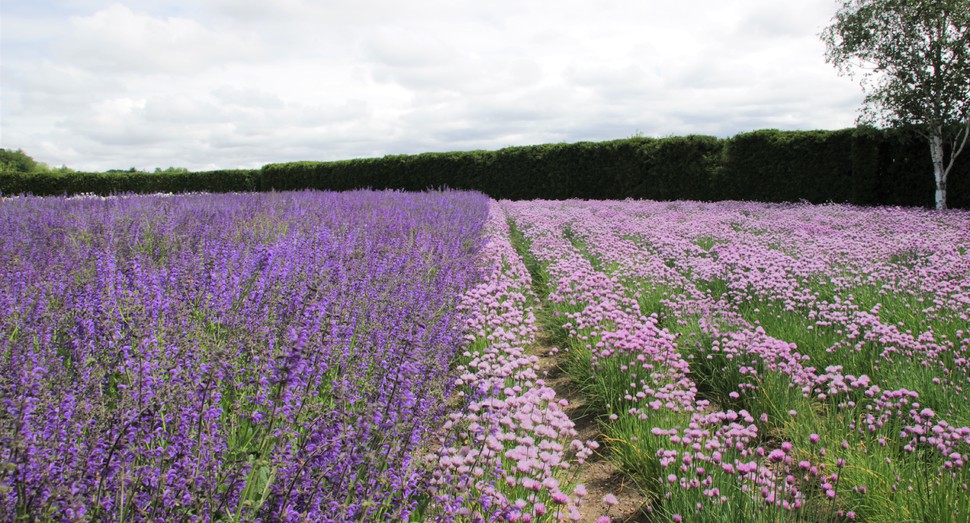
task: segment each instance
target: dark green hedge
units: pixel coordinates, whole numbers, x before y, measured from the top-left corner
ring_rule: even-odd
[[[852,163],[853,130],[833,131],[782,132],[769,130],[742,134],[726,141],[725,148],[717,179],[724,198],[779,202],[805,200],[814,203],[854,201]]]
[[[0,194],[6,195],[17,194],[31,194],[39,196],[90,193],[100,195],[124,192],[145,193],[168,192],[244,192],[259,191],[259,170],[223,170],[222,171],[149,173],[145,172],[110,172],[102,173],[80,172],[21,173],[11,172],[0,172]]]
[[[263,190],[286,190],[308,188],[341,190],[355,188],[421,190],[444,187],[479,190],[495,198],[522,199],[561,199],[572,198],[605,199],[631,197],[661,199],[687,198],[708,199],[715,195],[708,174],[716,165],[721,149],[721,142],[714,137],[690,136],[663,139],[637,138],[611,141],[512,147],[491,151],[432,153],[329,162],[301,162],[266,165],[262,171],[261,186]]]
[[[833,131],[792,131],[762,130],[723,139],[707,136],[636,138],[610,141],[511,147],[493,151],[444,152],[327,162],[300,162],[265,165],[260,171],[219,171],[188,173],[144,173],[138,172],[22,174],[0,173],[0,193],[48,195],[82,193],[109,194],[115,192],[255,191],[312,189],[343,190],[359,188],[421,190],[444,187],[477,190],[499,199],[622,199],[627,197],[662,200],[726,200],[845,202],[867,205],[933,206],[934,186],[927,142],[911,129],[882,130],[863,127]],[[948,204],[955,208],[970,208],[970,150],[959,158],[948,181]]]
[[[933,180],[933,169],[930,160],[930,150],[927,141],[913,129],[894,129],[883,131],[861,128],[855,132],[855,145],[852,156],[854,189],[852,203],[933,207],[936,184]],[[947,204],[954,209],[970,209],[970,154],[965,151],[957,159],[947,179]]]
[[[792,201],[803,199],[816,203],[831,201],[868,205],[933,206],[935,187],[927,140],[912,129],[877,130],[872,128],[861,128],[824,132],[798,132],[760,131],[739,135],[726,141],[724,158],[719,175],[719,185],[723,187],[722,198],[768,201]],[[959,157],[948,177],[948,205],[952,208],[970,208],[970,155],[964,154]]]
[[[361,187],[418,190],[445,187],[479,190],[495,198],[523,199],[546,198],[620,199],[624,198],[716,200],[730,199],[778,202],[804,200],[815,203],[846,202],[867,205],[933,206],[934,186],[927,142],[911,129],[882,130],[861,127],[834,131],[793,131],[761,130],[725,139],[703,136],[651,138],[514,147],[493,151],[438,153],[331,162],[304,162],[266,165],[262,171],[261,190],[312,188],[341,190]],[[970,152],[960,157],[948,181],[948,202],[951,207],[970,208]]]

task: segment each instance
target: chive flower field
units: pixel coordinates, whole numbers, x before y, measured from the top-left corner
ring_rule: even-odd
[[[547,295],[547,323],[567,351],[566,370],[582,385],[600,414],[609,455],[638,483],[646,499],[649,518],[662,521],[970,521],[970,381],[970,213],[739,202],[506,202],[505,209],[518,230],[529,264]]]
[[[580,479],[587,460],[608,459],[643,497],[637,521],[970,521],[970,212],[826,205],[628,201],[500,201],[473,192],[306,192],[124,196],[105,198],[9,198],[0,200],[0,521],[443,521],[609,521],[615,495],[592,495]],[[553,357],[583,397],[600,437],[585,441],[540,366]]]

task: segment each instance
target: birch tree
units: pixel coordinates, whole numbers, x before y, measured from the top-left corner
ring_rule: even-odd
[[[947,179],[956,159],[965,148],[970,134],[970,0],[840,0],[840,6],[831,25],[822,32],[821,37],[827,48],[825,59],[846,76],[860,77],[865,96],[859,122],[887,126],[914,126],[928,142],[936,186],[935,200],[937,209],[945,209]]]

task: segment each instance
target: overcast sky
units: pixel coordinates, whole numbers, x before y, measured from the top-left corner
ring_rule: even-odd
[[[179,166],[197,169],[258,167],[268,162],[337,159],[435,151],[494,149],[512,145],[692,134],[726,136],[757,129],[838,129],[853,125],[862,94],[859,86],[824,62],[824,47],[817,37],[836,11],[836,0],[144,0],[121,2],[95,0],[4,0],[0,6],[0,148],[22,149],[38,161],[88,170]]]

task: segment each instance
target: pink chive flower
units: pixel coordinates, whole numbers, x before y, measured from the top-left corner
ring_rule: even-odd
[[[570,501],[568,496],[560,491],[552,493],[552,500],[560,504],[566,504]]]

